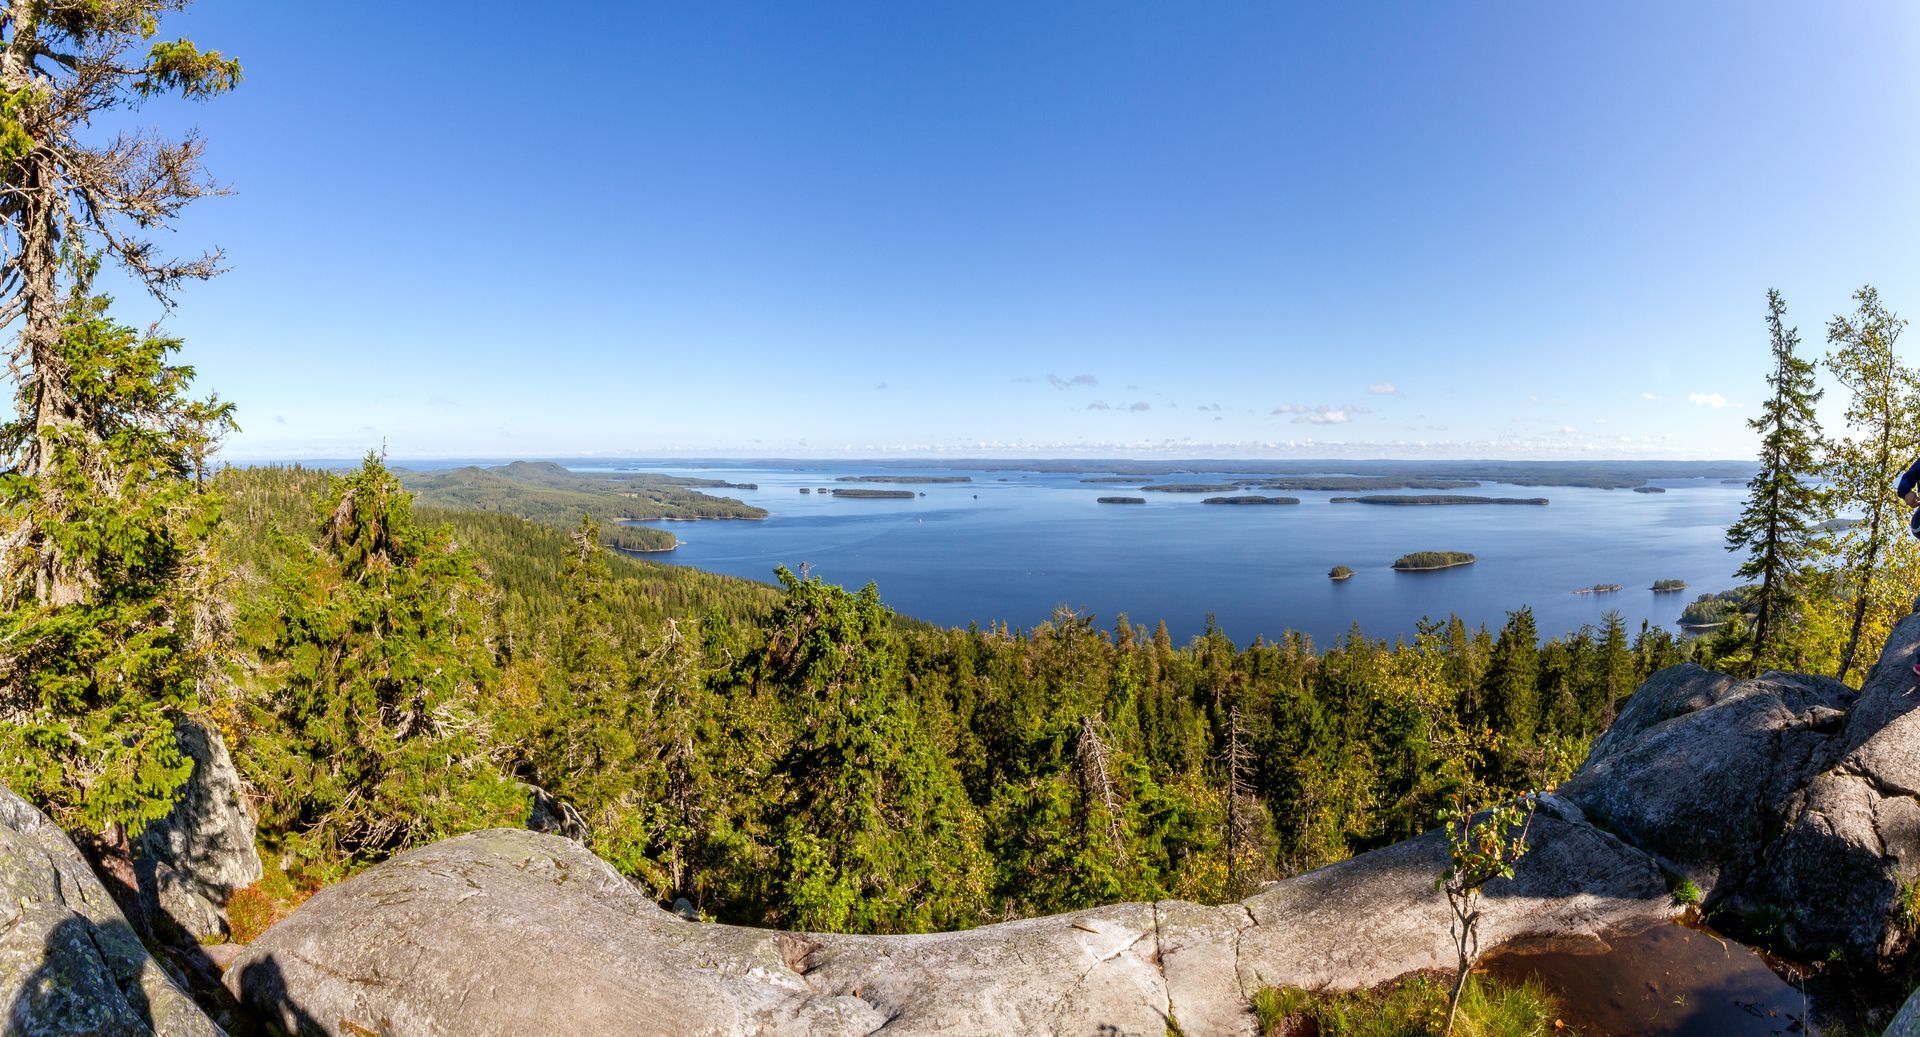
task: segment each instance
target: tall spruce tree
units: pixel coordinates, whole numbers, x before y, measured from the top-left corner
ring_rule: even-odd
[[[1761,413],[1747,424],[1762,435],[1758,472],[1749,483],[1748,503],[1726,536],[1728,551],[1747,555],[1737,574],[1743,580],[1758,581],[1746,601],[1756,612],[1751,634],[1751,673],[1778,659],[1781,625],[1793,615],[1802,592],[1802,574],[1826,552],[1820,522],[1827,496],[1816,480],[1821,438],[1814,407],[1824,394],[1814,386],[1815,364],[1798,356],[1799,332],[1784,325],[1785,304],[1778,290],[1769,290],[1767,323],[1774,368],[1767,380],[1771,391]]]
[[[157,40],[160,16],[184,8],[186,0],[0,0],[0,326],[16,329],[6,355],[16,401],[15,418],[0,430],[0,658],[0,778],[45,805],[63,825],[102,830],[112,843],[166,812],[190,765],[179,756],[171,732],[205,673],[210,626],[195,621],[206,581],[205,549],[215,502],[194,492],[205,456],[231,422],[226,406],[186,395],[192,369],[170,362],[179,340],[136,332],[107,316],[107,301],[88,289],[103,257],[166,302],[179,282],[216,273],[218,253],[178,262],[158,255],[148,236],[171,225],[188,201],[217,191],[201,172],[199,139],[170,140],[133,131],[90,142],[95,119],[161,94],[203,98],[229,90],[239,78],[239,64],[184,40]]]
[[[356,473],[331,480],[317,504],[316,532],[299,540],[269,593],[256,602],[245,619],[258,654],[238,760],[259,793],[262,827],[289,866],[314,878],[327,879],[407,847],[487,825],[519,823],[525,816],[527,796],[495,767],[476,689],[494,671],[483,606],[491,593],[470,553],[454,543],[447,527],[426,527],[412,516],[412,499],[378,457],[370,454]]]
[[[167,813],[191,766],[175,746],[173,727],[195,705],[199,683],[209,674],[218,620],[208,605],[211,572],[207,548],[218,500],[198,490],[198,475],[211,446],[230,425],[230,405],[187,395],[193,369],[170,362],[179,340],[137,332],[107,316],[108,299],[86,294],[84,283],[74,293],[60,336],[44,353],[65,371],[70,422],[50,427],[37,420],[41,401],[29,386],[20,387],[20,416],[0,428],[0,509],[16,532],[35,530],[35,547],[13,541],[0,580],[0,781],[45,807],[64,827],[104,832],[117,825],[132,833]],[[70,593],[48,594],[41,562],[50,557],[79,582]]]
[[[1827,468],[1839,508],[1859,513],[1861,520],[1840,536],[1838,585],[1848,597],[1847,633],[1835,677],[1845,681],[1860,647],[1883,638],[1907,586],[1905,581],[1887,580],[1886,568],[1913,569],[1916,561],[1913,541],[1904,534],[1905,505],[1891,492],[1894,482],[1920,449],[1920,375],[1897,358],[1893,348],[1907,323],[1885,307],[1871,285],[1854,292],[1855,314],[1835,316],[1828,324],[1830,351],[1825,363],[1850,394],[1845,414],[1848,432],[1830,445]]]

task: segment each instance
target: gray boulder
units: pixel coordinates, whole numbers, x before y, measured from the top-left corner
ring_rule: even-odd
[[[119,909],[72,843],[46,816],[12,792],[0,787],[0,1007],[5,1008],[5,1034],[26,1037],[157,1035],[164,1037],[218,1037],[222,1031],[203,1014],[147,952]]]
[[[212,728],[191,720],[182,723],[175,734],[182,752],[194,761],[194,768],[173,810],[162,820],[149,826],[133,848],[144,909],[150,919],[165,919],[193,939],[225,936],[229,931],[225,907],[233,892],[259,880],[263,870],[255,848],[255,822],[243,796],[243,786],[222,737]]]
[[[1836,951],[1862,962],[1884,961],[1911,941],[1896,921],[1895,901],[1903,885],[1920,879],[1920,696],[1910,669],[1920,644],[1920,614],[1896,626],[1870,676],[1858,693],[1826,678],[1772,672],[1742,683],[1689,665],[1660,671],[1641,688],[1562,794],[1596,821],[1699,885],[1708,905],[1778,923],[1783,941],[1815,960]]]
[[[1451,967],[1446,906],[1431,884],[1443,865],[1444,845],[1432,835],[1283,882],[1240,904],[1133,903],[948,933],[899,936],[796,934],[688,921],[661,909],[606,864],[570,840],[524,831],[490,829],[411,851],[318,894],[248,947],[225,976],[230,991],[285,1032],[503,1035],[546,1031],[561,1017],[572,1035],[824,1035],[1101,1034],[1163,1035],[1172,1021],[1189,1034],[1256,1034],[1247,996],[1264,985],[1368,985],[1418,969]],[[1488,887],[1487,939],[1589,936],[1669,917],[1664,882],[1654,861],[1588,825],[1573,806],[1549,799],[1532,830],[1535,848],[1513,880]]]
[[[1883,1037],[1920,1037],[1920,993],[1916,993],[1905,1005],[1886,1030]]]

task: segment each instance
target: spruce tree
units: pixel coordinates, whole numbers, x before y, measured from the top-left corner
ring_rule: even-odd
[[[494,671],[487,643],[484,606],[491,593],[470,553],[453,544],[448,528],[424,526],[412,516],[412,498],[374,454],[357,471],[331,481],[317,504],[316,532],[300,541],[246,621],[258,654],[239,760],[259,794],[262,833],[297,871],[322,880],[414,845],[488,825],[517,824],[526,816],[526,795],[495,768],[476,690]]]
[[[791,716],[791,737],[774,769],[784,790],[765,817],[773,840],[775,884],[786,909],[779,920],[803,928],[828,931],[918,931],[976,924],[985,918],[987,862],[981,843],[981,822],[950,761],[936,750],[921,703],[906,695],[903,649],[893,619],[871,584],[855,594],[813,578],[801,579],[782,567],[776,572],[788,595],[768,621],[766,644],[749,664],[757,681],[774,691]]]
[[[1916,549],[1904,529],[1907,508],[1892,492],[1894,481],[1920,450],[1920,375],[1897,358],[1893,348],[1907,323],[1883,306],[1876,290],[1868,285],[1853,294],[1858,307],[1852,316],[1837,315],[1829,322],[1827,366],[1850,393],[1845,413],[1849,433],[1830,444],[1827,469],[1839,508],[1858,512],[1860,520],[1839,538],[1839,586],[1848,599],[1845,640],[1835,678],[1845,680],[1863,643],[1873,652],[1902,606],[1911,581],[1889,578],[1889,568],[1909,572],[1916,568]]]
[[[1751,634],[1750,673],[1756,673],[1781,657],[1782,625],[1794,615],[1803,592],[1803,573],[1825,553],[1820,521],[1826,497],[1816,480],[1821,438],[1814,407],[1824,393],[1814,387],[1815,364],[1798,356],[1799,330],[1784,326],[1785,303],[1778,290],[1769,290],[1767,323],[1774,369],[1767,379],[1771,391],[1761,413],[1746,423],[1762,436],[1757,474],[1748,482],[1748,502],[1726,536],[1728,551],[1747,555],[1736,575],[1755,584],[1746,601],[1756,611]]]
[[[38,803],[66,828],[104,831],[118,824],[131,834],[167,813],[191,766],[174,744],[174,725],[196,705],[199,684],[208,676],[219,631],[209,603],[211,575],[207,547],[219,502],[198,488],[205,457],[230,424],[230,405],[187,395],[193,369],[170,362],[179,340],[137,332],[108,316],[108,299],[86,294],[84,282],[74,291],[60,335],[41,355],[64,371],[66,420],[53,426],[39,420],[44,399],[30,384],[20,387],[18,418],[0,428],[0,509],[12,531],[0,573],[0,716],[0,781]]]

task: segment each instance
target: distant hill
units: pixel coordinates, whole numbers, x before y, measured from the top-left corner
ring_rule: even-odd
[[[658,529],[622,527],[616,523],[628,521],[765,518],[767,511],[731,498],[711,496],[700,489],[732,486],[722,481],[628,472],[580,473],[550,462],[518,461],[495,467],[470,466],[433,472],[398,470],[396,474],[424,505],[446,509],[500,513],[563,529],[574,527],[589,513],[603,525],[603,538],[608,545],[628,551],[670,551],[678,542],[671,533]]]

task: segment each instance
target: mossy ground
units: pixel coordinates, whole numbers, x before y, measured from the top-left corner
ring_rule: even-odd
[[[1285,988],[1265,988],[1254,997],[1253,1004],[1265,1037],[1438,1037],[1445,1027],[1449,982],[1438,975],[1418,974],[1372,990],[1336,993],[1317,993]],[[1507,985],[1477,976],[1468,981],[1453,1032],[1459,1037],[1545,1037],[1575,1033],[1560,1021],[1557,1000],[1535,983]]]

